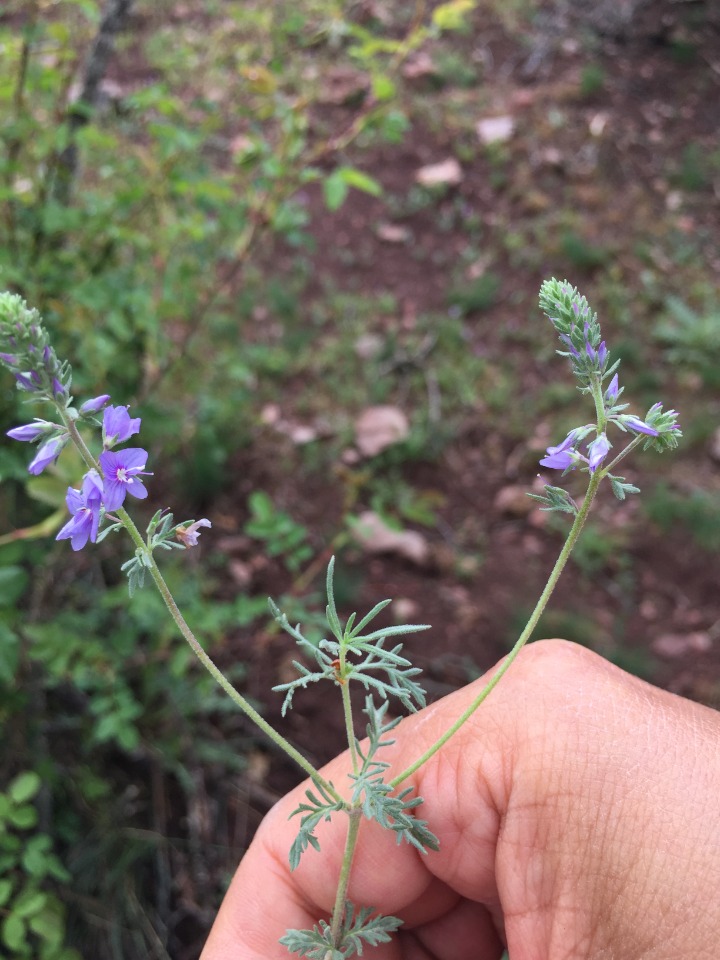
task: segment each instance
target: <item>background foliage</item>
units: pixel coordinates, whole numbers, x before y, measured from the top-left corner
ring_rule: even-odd
[[[366,591],[371,602],[396,592],[415,619],[438,624],[443,643],[414,649],[438,695],[473,676],[504,651],[558,541],[524,506],[541,450],[575,418],[575,391],[552,364],[553,344],[533,305],[544,274],[567,274],[596,305],[632,396],[678,406],[688,442],[655,486],[639,472],[648,496],[618,522],[601,515],[577,550],[575,577],[540,631],[568,636],[684,693],[720,703],[716,647],[720,611],[708,579],[718,554],[718,227],[711,214],[720,189],[712,47],[720,29],[710,4],[626,4],[619,19],[615,5],[454,0],[425,6],[322,0],[208,3],[32,0],[3,6],[0,19],[0,288],[17,291],[43,312],[59,355],[71,358],[79,398],[107,392],[143,416],[143,442],[152,452],[151,499],[187,515],[212,517],[200,566],[191,554],[167,571],[188,619],[234,679],[275,711],[267,690],[282,677],[283,646],[266,621],[267,592],[314,637],[322,636],[313,590],[331,552],[343,551],[335,583],[339,603]],[[288,782],[208,680],[197,672],[149,589],[127,606],[117,543],[75,557],[51,538],[64,518],[64,492],[83,472],[69,455],[42,478],[27,477],[25,448],[8,442],[0,453],[0,720],[0,953],[10,957],[193,957],[256,816]],[[379,453],[362,452],[356,418],[377,405],[404,411],[407,427]],[[396,537],[388,557],[356,535],[369,511]],[[0,425],[5,430],[27,419],[10,382],[0,383]],[[333,751],[332,723],[322,743],[299,726],[289,732],[321,757]],[[482,122],[504,118],[508,136],[488,137]],[[661,666],[669,635],[682,658]],[[309,704],[307,730],[323,706]]]

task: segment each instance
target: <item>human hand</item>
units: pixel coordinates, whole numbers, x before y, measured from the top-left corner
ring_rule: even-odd
[[[440,840],[440,852],[423,856],[374,823],[363,821],[348,898],[405,920],[393,942],[367,952],[376,960],[465,960],[498,960],[506,944],[512,960],[709,960],[716,957],[720,940],[720,714],[652,687],[580,647],[560,641],[545,641],[528,646],[480,710],[410,781],[425,800],[419,812]],[[282,799],[265,818],[228,891],[200,960],[287,960],[288,952],[278,941],[288,928],[308,928],[331,913],[348,820],[340,815],[317,831],[323,852],[307,851],[295,873],[289,871],[288,852],[297,828],[287,817],[303,797],[307,782]],[[396,744],[383,752],[397,774],[438,738],[472,700],[487,676],[401,722]],[[322,772],[343,793],[349,761],[343,754]]]

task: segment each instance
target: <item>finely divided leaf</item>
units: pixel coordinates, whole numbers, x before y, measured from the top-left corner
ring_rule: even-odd
[[[319,783],[313,783],[321,797],[316,796],[311,790],[307,790],[305,794],[309,802],[303,802],[291,813],[290,817],[303,814],[298,834],[290,849],[289,858],[291,870],[295,870],[299,864],[302,855],[310,845],[316,850],[320,850],[319,842],[314,834],[315,827],[322,821],[329,821],[333,813],[345,809],[347,805],[342,801],[335,801],[325,792]]]

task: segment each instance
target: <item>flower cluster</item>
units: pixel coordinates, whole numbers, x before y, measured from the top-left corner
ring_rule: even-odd
[[[56,540],[70,539],[73,550],[78,551],[89,542],[97,542],[101,521],[112,512],[121,507],[128,495],[143,500],[149,495],[141,477],[146,475],[147,451],[136,446],[117,450],[110,449],[126,441],[140,430],[141,418],[131,418],[126,406],[106,406],[111,396],[103,395],[85,402],[77,412],[70,408],[66,411],[71,420],[90,420],[104,408],[102,422],[103,451],[99,456],[97,468],[93,467],[84,476],[80,489],[67,488],[66,503],[72,516],[57,535]],[[36,419],[32,424],[23,425],[7,432],[10,437],[19,441],[43,442],[29,467],[30,473],[37,474],[54,461],[70,439],[67,429],[56,423]],[[161,546],[168,549],[172,546],[183,549],[197,545],[201,528],[211,528],[211,522],[205,518],[172,526],[172,515],[160,511],[152,520],[148,529],[148,541],[152,549]],[[171,537],[176,537],[177,543],[171,543]]]
[[[83,548],[89,540],[96,543],[98,533],[103,494],[103,486],[102,481],[97,471],[91,470],[85,476],[80,490],[68,488],[66,503],[72,515],[71,520],[66,523],[55,539],[70,539],[73,550],[77,551]]]
[[[106,406],[103,416],[103,439],[104,451],[99,458],[99,471],[93,467],[85,475],[80,489],[69,488],[65,499],[73,518],[61,529],[56,539],[70,539],[73,550],[80,550],[89,541],[96,542],[102,511],[118,510],[128,494],[139,499],[147,498],[147,491],[141,478],[146,472],[147,452],[141,448],[128,448],[115,452],[107,448],[124,441],[140,430],[140,418],[131,419],[126,407]],[[32,442],[41,441],[38,451],[28,468],[31,474],[37,475],[56,460],[71,438],[68,429],[62,425],[37,419],[32,423],[9,430],[7,435],[19,441]],[[77,413],[70,408],[66,411],[71,419],[88,419],[107,403],[110,395],[104,395],[85,402]]]
[[[587,299],[566,281],[561,283],[553,278],[542,285],[539,298],[540,306],[556,329],[564,349],[557,351],[560,355],[568,357],[574,373],[586,390],[593,378],[603,379],[615,372],[618,362],[609,367],[609,353],[605,342],[602,337],[597,315],[591,311]]]
[[[8,431],[8,436],[18,441],[38,444],[38,449],[28,468],[31,474],[36,475],[55,462],[71,439],[79,446],[89,467],[79,488],[68,487],[66,501],[71,517],[56,536],[58,540],[69,539],[73,550],[78,551],[89,542],[95,542],[111,530],[126,524],[126,520],[118,521],[111,514],[121,508],[127,496],[143,500],[149,495],[141,477],[146,476],[147,451],[139,447],[115,448],[140,432],[141,418],[131,418],[127,406],[109,405],[110,395],[104,394],[88,400],[75,410],[70,393],[72,371],[68,363],[60,363],[48,340],[40,315],[15,294],[3,293],[0,297],[0,365],[7,367],[15,378],[18,388],[31,400],[47,400],[56,407],[61,423],[38,419]],[[154,549],[188,548],[197,544],[201,528],[212,526],[206,518],[174,525],[172,515],[159,510],[148,526],[148,556],[143,555],[142,562],[146,562]],[[97,461],[93,459],[78,433],[77,425],[82,423],[102,428],[102,450]],[[100,525],[106,518],[114,522],[100,533]],[[138,583],[142,581],[136,570],[133,575]],[[133,570],[137,557],[129,562]],[[102,410],[102,422],[97,418]]]
[[[558,353],[568,358],[575,375],[580,382],[580,392],[592,394],[596,404],[597,422],[572,429],[560,444],[548,447],[544,458],[539,461],[542,466],[566,472],[579,467],[593,474],[603,465],[613,446],[607,435],[608,427],[613,423],[621,432],[629,432],[635,439],[646,437],[646,446],[651,445],[660,450],[675,447],[681,434],[676,410],[663,411],[662,403],[655,403],[648,411],[644,419],[624,412],[628,405],[618,401],[623,391],[616,371],[620,361],[610,365],[610,354],[602,337],[597,315],[591,311],[586,299],[566,281],[562,282],[553,279],[543,284],[540,293],[540,305],[556,329],[563,347]],[[603,390],[603,382],[609,378],[609,384]],[[613,462],[624,456],[624,450]]]
[[[58,534],[56,540],[70,539],[73,550],[81,550],[88,541],[96,542],[102,510],[106,513],[120,508],[128,494],[139,499],[145,499],[148,494],[140,475],[146,475],[147,452],[141,448],[126,448],[116,452],[105,450],[99,457],[100,472],[93,468],[86,473],[80,490],[68,488],[66,502],[72,516]],[[103,413],[103,437],[105,446],[124,441],[139,430],[140,419],[130,419],[126,407],[107,406]],[[96,410],[110,399],[105,395],[89,402],[85,407],[90,410]]]
[[[60,362],[52,348],[38,312],[28,307],[20,296],[3,292],[0,296],[0,362],[8,368],[15,378],[18,389],[28,394],[28,399],[50,400],[67,407],[70,401],[71,370],[69,364]]]
[[[10,430],[6,434],[16,440],[27,442],[41,442],[35,456],[27,468],[32,475],[38,475],[49,465],[55,462],[63,449],[70,439],[67,431],[57,424],[37,419],[31,424],[27,424]]]

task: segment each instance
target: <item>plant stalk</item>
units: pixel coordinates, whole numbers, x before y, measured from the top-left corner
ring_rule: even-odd
[[[353,773],[357,775],[359,766],[358,759],[356,741],[353,722],[352,711],[348,682],[343,681],[341,684],[341,690],[346,734],[352,762]],[[341,665],[340,670],[342,671],[344,667],[344,657],[341,653]]]
[[[582,529],[604,475],[604,471],[596,471],[591,478],[584,500],[547,582],[527,623],[515,644],[491,678],[470,705],[448,730],[417,760],[390,781],[390,786],[394,789],[415,772],[441,749],[444,745],[463,725],[484,701],[506,673],[533,632],[550,598]]]
[[[352,865],[357,844],[362,813],[360,807],[353,807],[348,811],[349,821],[348,831],[341,869],[339,877],[331,924],[331,933],[333,946],[337,948],[339,944],[339,938],[344,912]]]
[[[138,550],[145,555],[151,576],[168,610],[180,632],[200,662],[240,709],[317,784],[337,801],[342,802],[342,798],[330,783],[326,781],[309,761],[268,723],[234,687],[202,647],[184,618],[149,548],[131,517],[124,508],[120,507],[115,512]],[[57,405],[62,420],[87,466],[101,473],[100,467],[82,438],[75,423],[61,406]]]

